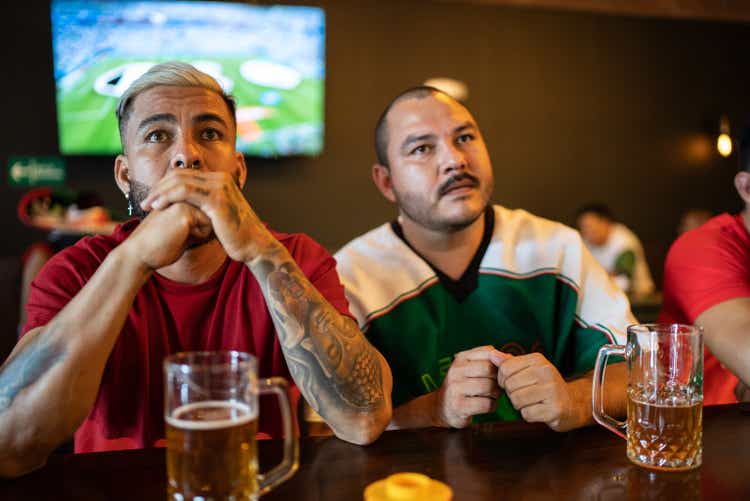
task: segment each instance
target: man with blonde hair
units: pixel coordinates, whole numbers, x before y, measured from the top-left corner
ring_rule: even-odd
[[[299,234],[281,234],[266,228],[241,193],[247,177],[244,156],[235,149],[236,128],[233,102],[212,78],[183,63],[167,63],[151,67],[122,97],[117,110],[124,153],[115,159],[114,179],[137,217],[118,227],[112,235],[88,238],[54,256],[33,283],[23,337],[0,369],[0,476],[15,476],[43,465],[49,453],[74,432],[76,452],[153,446],[164,437],[162,359],[177,351],[235,349],[256,355],[260,377],[291,376],[308,403],[321,414],[339,437],[358,444],[374,441],[390,420],[391,371],[378,352],[369,344],[350,317],[332,257],[309,237]],[[261,402],[260,430],[275,437],[281,432],[277,409]]]

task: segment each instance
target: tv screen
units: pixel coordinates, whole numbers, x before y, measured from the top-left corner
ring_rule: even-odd
[[[60,153],[74,155],[96,154],[109,155],[121,152],[115,110],[119,97],[132,82],[156,63],[171,60],[184,61],[215,77],[225,89],[235,96],[237,103],[237,150],[255,156],[316,155],[323,147],[325,55],[325,14],[321,8],[302,6],[265,6],[205,1],[100,1],[53,0],[51,7],[53,54]]]

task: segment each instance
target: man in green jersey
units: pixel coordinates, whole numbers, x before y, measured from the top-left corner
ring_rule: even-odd
[[[337,253],[338,269],[353,311],[367,337],[389,361],[394,376],[392,428],[438,426],[461,428],[475,420],[522,419],[531,422],[543,422],[555,430],[564,431],[591,423],[591,372],[600,345],[624,341],[625,326],[635,322],[627,300],[585,248],[577,232],[561,224],[489,203],[494,185],[492,165],[480,131],[470,111],[451,97],[435,88],[421,87],[404,91],[389,104],[376,126],[375,143],[378,160],[372,170],[373,181],[384,196],[398,207],[398,218],[355,239]],[[609,367],[606,403],[611,415],[624,413],[626,377],[622,363]]]

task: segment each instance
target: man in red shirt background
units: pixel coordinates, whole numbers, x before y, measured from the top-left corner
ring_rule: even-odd
[[[743,398],[750,378],[750,136],[746,129],[740,141],[739,156],[739,170],[734,179],[734,187],[744,203],[744,209],[737,215],[723,214],[711,219],[698,228],[684,233],[672,246],[666,259],[663,289],[663,308],[659,318],[661,322],[695,324],[704,327],[705,352],[704,367],[704,405],[731,403]]]
[[[88,237],[52,257],[32,285],[23,337],[0,369],[0,476],[17,476],[43,465],[51,451],[75,432],[77,452],[152,446],[164,436],[162,363],[164,356],[179,351],[235,349],[250,352],[258,357],[259,376],[291,376],[308,404],[320,414],[340,438],[362,444],[375,440],[391,419],[391,371],[380,354],[367,342],[350,315],[332,256],[305,235],[286,235],[270,231],[258,218],[240,191],[246,180],[245,158],[235,148],[236,128],[234,103],[214,79],[183,63],[163,63],[153,67],[125,91],[116,110],[124,152],[115,160],[115,180],[138,218],[119,226],[111,236]],[[274,436],[279,427],[273,411],[261,402],[260,429]]]

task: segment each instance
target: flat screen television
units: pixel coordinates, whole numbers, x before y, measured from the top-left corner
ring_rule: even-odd
[[[237,149],[249,155],[267,157],[294,155],[316,155],[322,151],[324,132],[325,16],[322,8],[303,6],[264,6],[211,1],[91,1],[53,0],[51,4],[53,56],[60,152],[69,155],[109,155],[121,152],[115,113],[118,98],[131,83],[153,65],[168,60],[179,60],[190,63],[214,77],[237,99]]]

